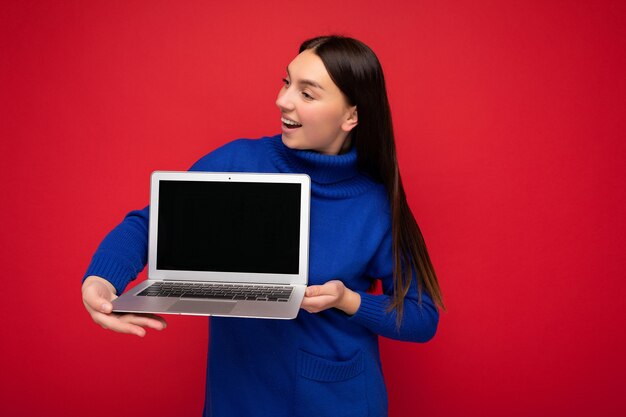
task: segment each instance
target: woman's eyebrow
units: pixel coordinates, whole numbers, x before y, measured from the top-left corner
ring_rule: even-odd
[[[321,85],[316,82],[311,80],[304,79],[302,80],[298,80],[298,84],[304,85],[308,85],[319,89],[321,90],[325,90],[324,89]],[[289,68],[287,67],[286,66],[286,71],[289,76],[290,76]]]

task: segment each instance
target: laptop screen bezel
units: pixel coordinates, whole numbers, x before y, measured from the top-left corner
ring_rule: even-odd
[[[308,279],[309,235],[310,213],[310,177],[305,174],[267,173],[200,172],[192,171],[156,171],[151,174],[148,266],[148,278],[154,280],[169,280],[215,282],[266,283],[296,285],[307,285]],[[250,273],[205,271],[169,270],[157,269],[158,214],[159,200],[159,181],[208,181],[231,182],[266,183],[289,183],[300,184],[300,230],[299,253],[299,274]]]

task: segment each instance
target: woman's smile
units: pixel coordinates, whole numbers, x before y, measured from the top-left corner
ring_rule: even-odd
[[[293,120],[289,119],[282,115],[281,119],[283,126],[283,130],[287,129],[288,130],[292,130],[298,128],[302,126],[303,125]]]

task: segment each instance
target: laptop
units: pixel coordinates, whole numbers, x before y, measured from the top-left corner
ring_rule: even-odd
[[[113,300],[113,311],[120,312],[285,319],[294,319],[298,314],[308,280],[310,191],[310,178],[304,174],[230,173],[155,171],[151,177],[148,261],[148,279]]]

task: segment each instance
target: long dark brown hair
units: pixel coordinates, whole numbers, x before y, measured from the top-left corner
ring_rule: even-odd
[[[358,124],[351,132],[351,137],[357,152],[358,167],[376,180],[385,185],[390,203],[392,216],[393,266],[394,298],[388,309],[397,311],[397,326],[400,327],[403,313],[404,299],[409,290],[414,274],[417,276],[418,302],[422,303],[422,292],[424,287],[436,304],[445,310],[439,284],[420,229],[408,205],[397,162],[395,140],[390,109],[382,67],[374,52],[365,44],[355,39],[342,36],[322,36],[303,41],[298,52],[310,49],[320,57],[333,81],[343,93],[351,106],[356,106],[358,117]]]

